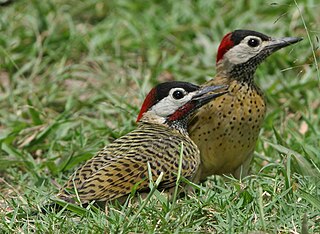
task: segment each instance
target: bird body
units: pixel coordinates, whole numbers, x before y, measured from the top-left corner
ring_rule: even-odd
[[[191,138],[199,148],[201,153],[201,161],[198,173],[201,181],[205,180],[208,176],[218,174],[232,174],[238,178],[247,174],[255,146],[266,112],[266,103],[262,92],[257,86],[254,81],[254,74],[257,66],[271,54],[279,49],[297,42],[301,40],[301,38],[290,37],[286,38],[275,39],[258,32],[247,30],[236,30],[225,35],[220,44],[217,55],[217,73],[215,78],[202,85],[203,87],[215,85],[227,85],[229,93],[213,100],[209,103],[196,111],[196,113],[190,121],[188,129]]]
[[[179,158],[181,145],[183,142],[183,152],[182,175],[186,178],[192,180],[195,173],[200,163],[200,153],[197,147],[189,137],[175,129],[169,129],[161,124],[140,123],[137,129],[119,138],[104,148],[91,160],[75,172],[72,179],[67,182],[66,188],[77,188],[80,200],[84,203],[94,200],[104,201],[117,199],[130,194],[134,185],[139,183],[139,191],[147,191],[149,187],[148,172],[147,163],[149,163],[154,181],[159,177],[160,173],[164,172],[163,179],[158,188],[161,190],[165,188],[174,187],[178,170]]]
[[[255,145],[266,111],[266,106],[264,98],[261,92],[255,87],[251,87],[245,84],[242,84],[235,80],[231,81],[221,78],[219,78],[208,82],[203,85],[224,84],[229,84],[229,92],[222,97],[218,98],[199,110],[197,114],[198,118],[198,122],[190,127],[192,139],[197,145],[201,151],[201,171],[200,180],[204,180],[209,176],[215,174],[222,174],[233,173],[238,178],[242,172],[240,168],[238,172],[239,165],[245,164],[247,167],[251,160]]]
[[[144,102],[138,118],[138,127],[131,132],[117,139],[112,143],[104,147],[97,155],[87,162],[74,173],[66,184],[59,192],[58,197],[67,201],[73,202],[77,196],[83,204],[93,200],[100,201],[110,201],[124,197],[130,194],[133,188],[137,186],[137,191],[141,192],[148,191],[149,187],[148,172],[148,163],[150,166],[153,181],[157,179],[162,172],[163,174],[162,180],[158,187],[161,190],[168,190],[175,186],[179,165],[181,146],[183,143],[182,152],[182,161],[181,176],[191,180],[196,180],[195,175],[200,163],[200,151],[188,135],[187,128],[188,119],[191,113],[214,98],[227,92],[209,94],[207,93],[220,88],[222,86],[201,88],[186,82],[168,82],[159,85],[155,88],[151,90]]]

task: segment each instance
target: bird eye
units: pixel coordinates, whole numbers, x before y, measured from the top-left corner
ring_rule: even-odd
[[[251,47],[257,47],[260,43],[260,41],[258,39],[254,38],[250,38],[248,42],[248,45]]]
[[[180,99],[184,97],[185,96],[184,92],[180,90],[175,90],[177,91],[174,91],[172,95],[174,99]]]

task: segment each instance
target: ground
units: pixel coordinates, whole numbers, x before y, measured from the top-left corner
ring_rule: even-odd
[[[5,233],[26,233],[36,231],[40,233],[79,233],[88,232],[125,233],[129,232],[152,233],[202,232],[235,233],[260,231],[264,233],[320,233],[320,182],[320,99],[319,44],[320,4],[315,1],[276,0],[236,1],[208,0],[190,1],[143,1],[111,0],[107,1],[17,0],[0,7],[0,203],[0,229]],[[127,206],[111,206],[108,215],[96,209],[83,209],[75,207],[56,213],[43,214],[35,212],[50,200],[74,170],[103,146],[136,127],[135,121],[144,97],[151,87],[160,82],[171,80],[181,80],[200,84],[214,76],[216,51],[220,41],[225,33],[239,28],[259,31],[274,37],[291,36],[305,37],[302,42],[277,52],[265,61],[256,71],[256,81],[265,93],[268,104],[268,112],[256,147],[251,176],[241,180],[212,177],[198,188],[196,194],[169,202],[156,191],[152,198]]]

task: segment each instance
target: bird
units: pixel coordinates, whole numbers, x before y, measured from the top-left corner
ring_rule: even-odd
[[[194,177],[200,163],[200,153],[197,147],[188,136],[187,127],[188,120],[194,111],[207,103],[213,99],[227,93],[225,85],[200,87],[191,83],[179,81],[172,81],[159,84],[149,92],[144,101],[138,116],[138,124],[136,129],[108,144],[92,158],[74,172],[66,183],[60,190],[57,195],[58,198],[71,203],[78,203],[87,204],[92,201],[103,202],[112,201],[127,197],[130,195],[135,186],[138,192],[144,192],[149,190],[148,167],[148,163],[150,165],[152,178],[155,181],[162,172],[162,180],[158,187],[159,190],[166,191],[174,187],[176,182],[179,164],[180,150],[182,151],[182,157],[181,176],[192,181],[197,180]]]
[[[293,37],[273,38],[262,33],[250,30],[239,29],[226,34],[223,38],[218,48],[216,60],[216,74],[214,78],[201,85],[202,87],[218,85],[228,85],[228,94],[222,96],[212,100],[206,105],[198,109],[189,122],[188,127],[188,131],[191,138],[197,145],[201,153],[201,161],[197,175],[201,181],[205,181],[209,175],[231,175],[239,179],[245,177],[248,173],[254,150],[264,118],[266,114],[266,101],[263,93],[254,81],[254,74],[259,64],[263,62],[269,55],[282,48],[297,43],[303,39],[299,37]]]

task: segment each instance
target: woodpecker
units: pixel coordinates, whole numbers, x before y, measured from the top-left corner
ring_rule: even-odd
[[[247,175],[255,146],[266,112],[266,102],[262,92],[257,86],[254,81],[254,74],[258,65],[266,59],[269,55],[282,48],[298,42],[303,38],[291,37],[287,37],[275,39],[261,33],[249,30],[236,30],[225,35],[222,40],[218,49],[216,61],[216,74],[215,78],[203,84],[202,87],[217,85],[228,85],[228,94],[222,96],[213,100],[209,103],[196,111],[189,123],[188,130],[191,138],[196,144],[200,150],[201,154],[201,162],[197,173],[201,181],[204,181],[209,175],[233,174],[237,179]]]
[[[137,129],[117,139],[113,142],[105,147],[81,167],[75,171],[66,184],[59,192],[57,196],[62,199],[74,204],[77,196],[84,205],[92,200],[99,201],[111,201],[129,196],[134,186],[137,186],[137,190],[142,192],[148,190],[149,186],[148,175],[148,168],[147,164],[149,163],[154,181],[163,171],[163,178],[157,189],[164,190],[168,190],[175,186],[178,171],[181,143],[183,143],[182,152],[182,176],[193,181],[200,162],[200,153],[197,147],[188,135],[187,128],[188,119],[194,111],[215,98],[226,93],[227,86],[208,86],[201,88],[198,86],[185,82],[179,82],[175,81],[160,84],[151,90],[147,96],[143,104],[138,117],[138,124]]]

